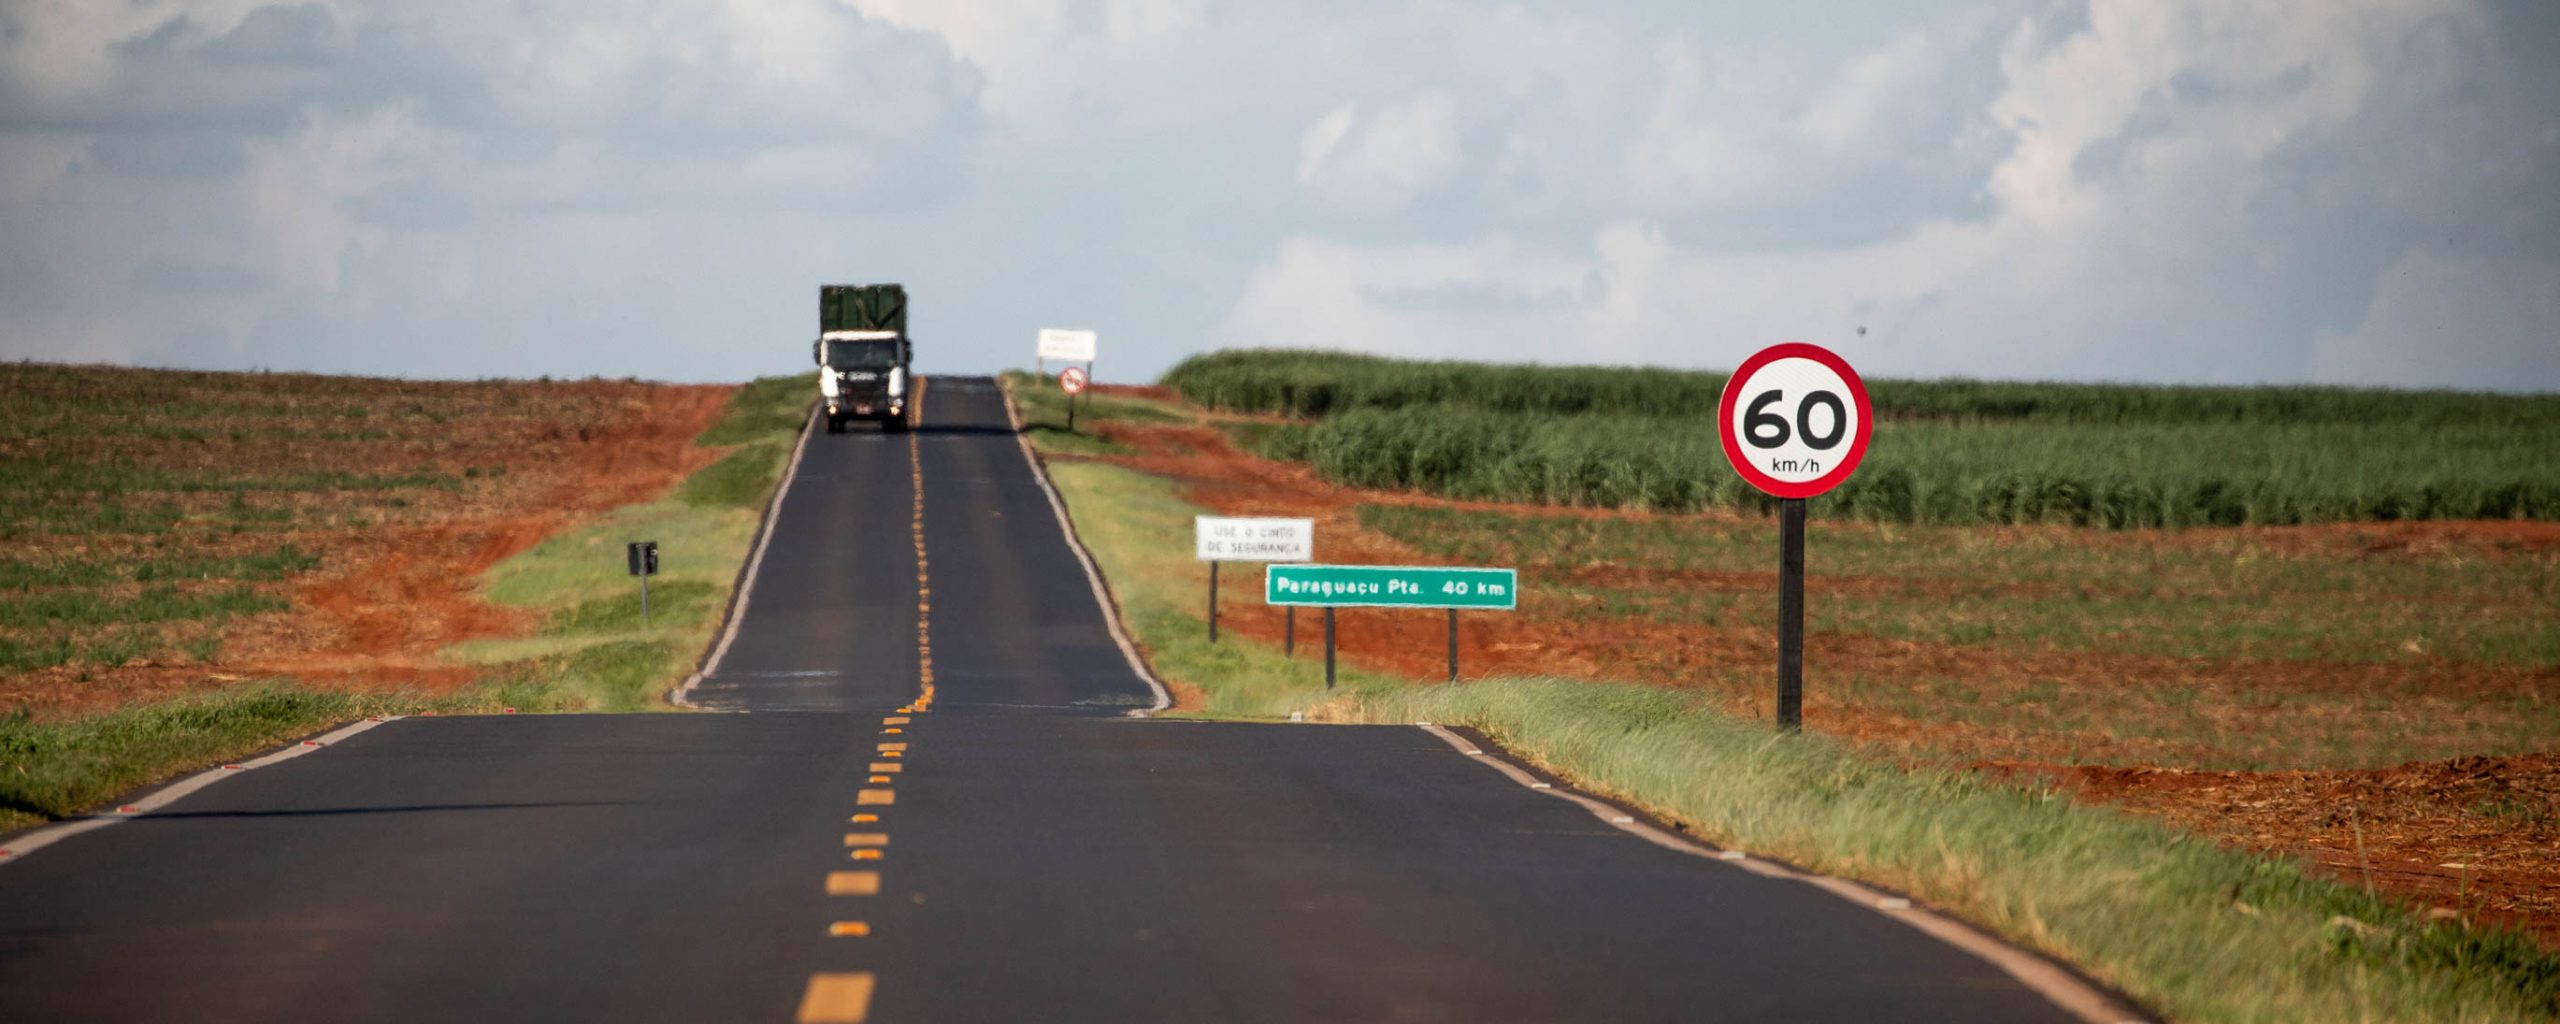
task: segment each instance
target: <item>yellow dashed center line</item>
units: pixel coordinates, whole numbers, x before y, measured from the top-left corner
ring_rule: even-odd
[[[880,877],[877,871],[835,871],[826,876],[826,893],[831,896],[863,896],[876,895],[880,888]]]
[[[861,1024],[866,1020],[874,986],[874,976],[869,973],[818,973],[811,976],[796,1018],[801,1024]]]
[[[913,501],[912,530],[916,562],[918,592],[917,615],[917,638],[919,657],[919,697],[910,705],[913,711],[929,711],[936,692],[930,637],[931,592],[928,555],[926,550],[924,496],[919,437],[911,431],[909,435]]]
[[[930,711],[936,692],[930,629],[931,585],[925,534],[924,484],[918,435],[909,430],[909,450],[913,501],[911,525],[917,572],[917,642],[919,695],[882,721],[882,736],[901,736],[914,714]],[[811,976],[796,1018],[802,1022],[864,1022],[867,1017],[876,978],[871,973],[823,972]],[[878,871],[835,871],[825,877],[829,896],[873,896],[881,891]],[[905,741],[877,743],[879,761],[871,762],[867,785],[885,788],[902,769]],[[844,842],[855,861],[880,861],[890,837],[884,832],[845,833]],[[887,806],[895,804],[894,789],[867,788],[856,791],[858,806]],[[828,935],[838,937],[869,936],[869,922],[837,920],[828,925]],[[925,382],[917,379],[910,424],[921,424]],[[866,812],[850,815],[853,824],[878,824],[879,814]]]

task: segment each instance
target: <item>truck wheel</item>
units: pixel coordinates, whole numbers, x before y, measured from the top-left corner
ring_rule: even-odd
[[[842,422],[839,418],[832,416],[825,417],[825,432],[829,434],[837,434],[841,432],[842,428]]]
[[[909,428],[909,422],[905,416],[901,415],[888,418],[882,421],[882,428],[885,433],[905,433]]]

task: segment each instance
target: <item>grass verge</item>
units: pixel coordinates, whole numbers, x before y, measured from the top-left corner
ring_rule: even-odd
[[[492,569],[485,577],[485,596],[494,603],[542,612],[546,625],[534,636],[459,645],[444,652],[451,660],[493,666],[488,696],[524,711],[643,711],[668,709],[661,697],[711,642],[767,500],[777,487],[813,393],[805,375],[760,379],[740,390],[723,419],[704,432],[698,443],[732,449],[657,501],[623,507],[588,525],[562,532]],[[650,580],[648,616],[643,617],[639,581],[627,572],[624,546],[631,541],[658,541],[661,572]]]
[[[2021,944],[2072,963],[2169,1017],[2183,1021],[2516,1021],[2560,1018],[2560,960],[2515,933],[2429,919],[2352,887],[2314,878],[2291,862],[2225,849],[2200,838],[2043,791],[1987,781],[1970,773],[1905,768],[1819,736],[1779,736],[1701,705],[1693,696],[1646,687],[1527,677],[1426,685],[1354,670],[1328,696],[1315,658],[1284,659],[1276,649],[1250,642],[1206,643],[1199,569],[1179,541],[1195,513],[1165,481],[1106,464],[1061,461],[1049,470],[1129,627],[1161,677],[1197,696],[1196,715],[1259,718],[1299,711],[1319,720],[1393,723],[1426,720],[1472,726],[1582,786],[1645,808],[1708,840],[1906,891]]]
[[[807,403],[807,380],[798,376],[755,381],[737,393],[727,415],[697,442],[736,448],[659,500],[618,509],[594,523],[559,534],[494,568],[485,579],[489,600],[547,612],[546,625],[536,636],[449,648],[449,659],[488,666],[479,685],[448,697],[313,690],[286,679],[63,720],[41,720],[22,712],[0,718],[0,832],[73,816],[131,790],[205,765],[221,763],[351,719],[382,714],[645,710],[663,708],[659,696],[685,673],[717,625],[764,502],[777,484]],[[636,581],[626,575],[620,543],[625,539],[659,539],[662,555],[648,623],[640,622]]]

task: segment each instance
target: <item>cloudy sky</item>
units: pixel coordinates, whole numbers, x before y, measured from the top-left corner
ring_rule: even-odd
[[[937,372],[1025,365],[1040,325],[1098,328],[1104,380],[1148,378],[1189,352],[1234,345],[1315,345],[1424,356],[1723,367],[1776,340],[1832,344],[1869,374],[2560,389],[2560,5],[2538,0],[1976,0],[1807,4],[873,0],[328,2],[9,0],[0,4],[0,357],[456,377],[596,374],[713,381],[795,369],[805,361],[818,282],[899,280],[910,286],[921,362]]]

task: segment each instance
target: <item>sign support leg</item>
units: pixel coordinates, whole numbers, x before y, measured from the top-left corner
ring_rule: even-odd
[[[1777,724],[1782,731],[1793,732],[1801,730],[1802,670],[1806,499],[1788,498],[1780,501],[1780,539],[1779,638]]]
[[[641,602],[641,609],[643,616],[644,630],[648,623],[650,615],[648,587],[648,576],[644,574],[640,576]]]
[[[1284,618],[1284,657],[1294,657],[1294,633],[1295,605],[1285,607]]]
[[[1334,690],[1336,679],[1336,642],[1335,609],[1329,606],[1324,609],[1324,649],[1325,685],[1328,692]]]
[[[1447,610],[1448,640],[1448,682],[1457,682],[1459,674],[1458,622],[1458,610],[1453,607]]]
[[[1214,645],[1218,639],[1218,587],[1219,563],[1213,560],[1209,564],[1208,587],[1208,641]]]

